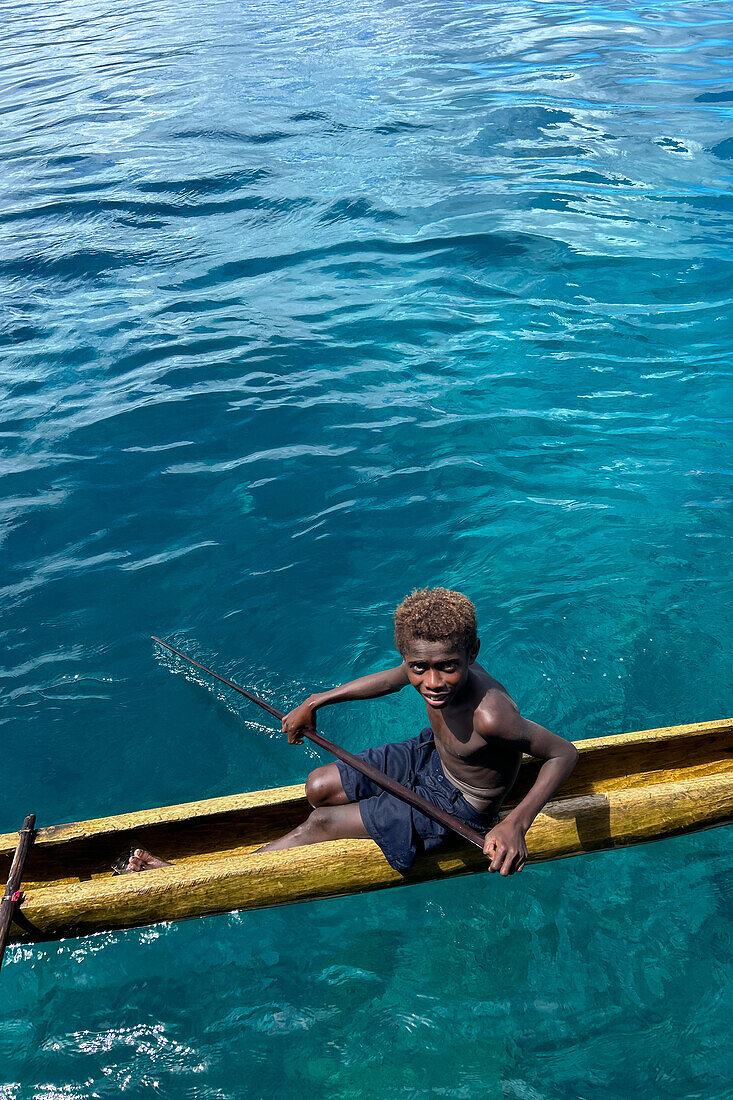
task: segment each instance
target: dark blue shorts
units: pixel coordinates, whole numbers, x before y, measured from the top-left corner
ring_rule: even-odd
[[[349,764],[337,761],[342,784],[349,801],[358,802],[363,823],[391,866],[401,872],[409,869],[418,853],[434,851],[447,838],[457,839],[455,833],[379,787]],[[480,813],[444,775],[431,728],[426,728],[417,737],[401,742],[387,744],[356,754],[408,788],[482,833],[487,832],[497,820],[496,815]]]

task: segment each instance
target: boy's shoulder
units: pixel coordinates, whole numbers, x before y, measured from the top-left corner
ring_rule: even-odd
[[[474,708],[474,728],[477,733],[488,738],[495,737],[512,739],[518,734],[521,716],[517,705],[502,684],[489,675],[484,669],[477,669],[479,676]]]

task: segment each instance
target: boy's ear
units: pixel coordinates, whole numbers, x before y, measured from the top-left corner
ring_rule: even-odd
[[[472,663],[476,661],[480,648],[480,640],[477,639],[475,647],[469,654],[469,662]]]

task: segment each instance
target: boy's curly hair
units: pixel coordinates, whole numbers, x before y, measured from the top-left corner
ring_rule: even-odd
[[[450,640],[470,653],[477,643],[477,631],[476,612],[473,603],[462,593],[440,587],[432,589],[419,589],[414,591],[401,602],[394,612],[395,632],[394,638],[396,647],[403,656],[410,641],[417,638],[429,641]]]

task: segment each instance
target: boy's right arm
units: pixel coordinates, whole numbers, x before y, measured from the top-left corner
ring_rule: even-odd
[[[303,730],[316,730],[315,713],[322,707],[341,702],[374,698],[397,692],[407,685],[409,681],[403,664],[397,667],[362,677],[324,692],[313,694],[283,718],[283,730],[287,735],[289,744],[301,744],[303,740]]]

